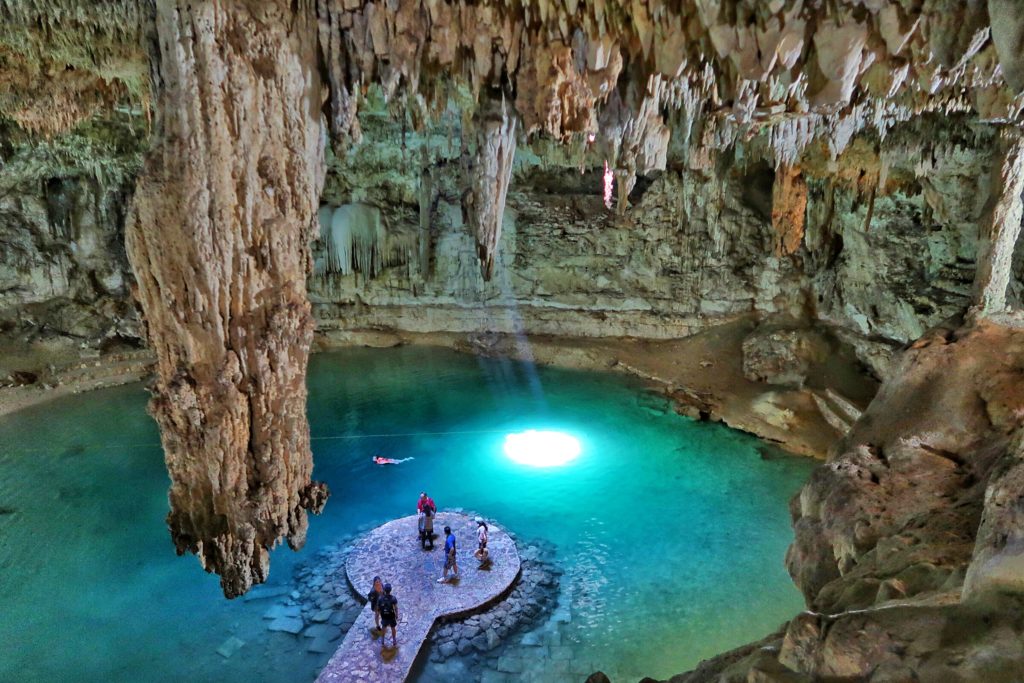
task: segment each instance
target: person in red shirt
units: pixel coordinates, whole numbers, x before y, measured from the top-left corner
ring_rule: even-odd
[[[425,492],[421,492],[417,505],[417,512],[422,513],[426,507],[431,508],[432,513],[436,513],[437,509],[433,500]]]
[[[436,512],[436,506],[434,502],[425,492],[421,492],[417,505],[418,519],[418,537],[422,542],[425,530],[426,518],[424,511],[429,508],[432,517]]]

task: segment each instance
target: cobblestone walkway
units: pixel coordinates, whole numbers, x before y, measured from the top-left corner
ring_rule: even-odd
[[[374,623],[373,613],[367,604],[317,679],[318,683],[342,683],[351,681],[396,682],[404,681],[437,618],[472,613],[497,601],[514,582],[520,570],[520,559],[514,542],[500,527],[488,520],[491,565],[481,570],[472,554],[476,548],[476,525],[472,518],[458,513],[439,512],[433,524],[438,535],[433,552],[421,550],[417,535],[417,520],[415,515],[392,521],[371,531],[356,542],[346,561],[347,578],[355,590],[365,598],[375,575],[392,584],[399,611],[398,648],[381,647],[381,638],[371,631]],[[436,582],[443,569],[444,525],[451,526],[457,538],[460,579],[442,584]]]

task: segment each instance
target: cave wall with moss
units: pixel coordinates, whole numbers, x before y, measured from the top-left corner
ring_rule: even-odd
[[[132,280],[124,249],[124,216],[147,141],[147,131],[133,116],[117,116],[87,120],[69,132],[47,139],[34,138],[11,124],[0,122],[0,299],[0,327],[7,338],[93,348],[119,340],[138,342],[141,334],[138,315],[130,298]]]
[[[537,144],[520,150],[510,188],[496,275],[488,282],[472,267],[473,240],[459,207],[461,146],[456,122],[432,136],[404,135],[392,119],[367,113],[362,119],[363,141],[348,157],[331,161],[323,201],[325,207],[365,204],[380,211],[381,225],[365,248],[377,250],[374,262],[366,257],[343,274],[326,262],[333,226],[324,218],[314,252],[319,267],[309,289],[323,330],[394,327],[421,331],[490,329],[586,336],[616,335],[661,338],[679,337],[743,314],[779,314],[827,324],[860,352],[864,362],[881,376],[886,372],[891,351],[917,338],[928,328],[969,308],[980,219],[988,197],[994,138],[990,129],[963,118],[931,116],[896,126],[884,138],[870,131],[858,135],[834,159],[825,144],[805,152],[802,174],[806,181],[803,231],[786,246],[772,221],[779,180],[762,140],[756,139],[721,152],[707,167],[693,168],[686,148],[674,150],[663,169],[640,178],[624,212],[605,205],[600,150],[583,144],[569,150]],[[1019,257],[1009,296],[1019,302],[1021,269]]]
[[[991,131],[961,118],[927,117],[895,127],[884,139],[871,132],[860,133],[835,160],[824,147],[807,154],[805,231],[790,253],[784,253],[771,219],[776,175],[758,139],[723,151],[708,168],[690,168],[684,149],[672,154],[664,170],[641,176],[624,211],[605,205],[601,151],[584,143],[569,149],[540,142],[520,148],[510,188],[495,275],[486,281],[475,264],[476,242],[459,203],[465,182],[459,159],[465,154],[459,119],[453,115],[422,135],[406,129],[381,105],[361,113],[362,141],[329,158],[320,231],[312,246],[315,266],[309,289],[321,330],[339,336],[356,329],[529,332],[582,336],[680,337],[743,314],[781,314],[831,325],[880,376],[885,374],[891,351],[969,306],[980,215],[988,196],[993,139]],[[129,297],[132,279],[123,250],[123,214],[150,135],[144,116],[118,113],[85,121],[70,131],[47,139],[31,135],[9,121],[0,133],[4,166],[0,199],[0,283],[0,323],[8,339],[95,347],[115,341],[141,341],[138,313]],[[379,213],[379,224],[355,248],[345,269],[328,264],[332,209],[355,204]],[[1020,300],[1019,256],[1010,299]]]

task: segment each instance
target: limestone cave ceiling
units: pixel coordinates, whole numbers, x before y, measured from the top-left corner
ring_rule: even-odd
[[[156,1],[0,0],[0,121],[7,139],[38,149],[56,146],[82,161],[97,151],[56,142],[126,117],[138,141],[127,174],[140,174],[126,222],[128,253],[159,373],[151,408],[159,421],[172,480],[170,525],[178,550],[197,552],[207,569],[221,574],[226,595],[238,595],[267,576],[267,551],[284,537],[296,548],[304,541],[306,509],[318,510],[327,492],[309,480],[312,466],[302,390],[312,326],[305,284],[326,167],[328,191],[356,182],[344,176],[345,164],[362,149],[367,113],[382,114],[409,136],[457,127],[458,149],[442,160],[423,145],[414,172],[417,182],[442,161],[457,170],[467,222],[475,234],[482,276],[491,275],[516,153],[552,166],[595,169],[607,161],[616,180],[618,210],[627,211],[637,180],[671,166],[715,172],[741,149],[768,165],[770,191],[749,190],[747,199],[768,213],[780,257],[795,252],[804,236],[809,187],[823,176],[853,188],[871,201],[894,181],[885,159],[900,155],[900,145],[942,146],[951,128],[980,140],[1000,140],[994,185],[1005,200],[989,208],[986,248],[998,273],[983,276],[978,301],[1000,303],[1009,259],[1017,232],[998,232],[995,223],[1020,222],[1020,127],[1024,105],[1024,14],[1014,0],[753,0],[450,2],[442,0]],[[940,121],[931,139],[908,142],[892,131],[915,120]],[[877,144],[859,147],[854,138],[867,131]],[[0,147],[5,166],[16,154]]]

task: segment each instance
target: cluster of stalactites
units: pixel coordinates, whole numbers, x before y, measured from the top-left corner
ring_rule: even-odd
[[[1011,11],[1012,0],[909,10],[893,1],[814,3],[801,0],[686,2],[670,6],[648,1],[582,3],[574,1],[449,3],[438,0],[405,0],[395,3],[319,0],[320,38],[332,90],[332,125],[336,138],[357,134],[358,94],[370,83],[381,83],[389,97],[404,89],[420,118],[446,105],[451,81],[463,81],[476,97],[484,88],[503,88],[514,95],[513,103],[522,121],[521,134],[543,133],[561,141],[579,133],[605,139],[614,158],[622,153],[625,172],[641,149],[657,148],[664,133],[649,117],[681,109],[685,138],[697,121],[701,134],[694,147],[724,148],[753,132],[768,132],[777,164],[792,164],[813,139],[825,137],[834,155],[840,153],[856,131],[870,126],[882,131],[921,112],[973,112],[986,121],[1018,121],[1024,101],[1017,94],[1024,84],[1017,40],[1024,24],[1024,13]],[[628,127],[646,132],[642,143],[613,134]]]
[[[321,252],[314,262],[314,273],[319,276],[335,274],[345,276],[358,272],[369,278],[374,277],[387,268],[410,263],[418,248],[418,234],[389,229],[381,212],[377,207],[361,203],[353,203],[336,207],[328,205],[321,206],[318,212],[320,231]]]
[[[131,113],[147,113],[149,105],[148,68],[143,37],[152,21],[143,4],[130,0],[108,0],[88,2],[76,0],[0,0],[0,115],[9,117],[25,130],[48,137],[66,131],[98,112],[118,108]]]
[[[652,76],[663,81],[655,109],[686,111],[675,134],[687,138],[697,124],[693,161],[704,159],[701,147],[724,148],[756,131],[771,136],[776,164],[792,164],[810,141],[823,136],[837,155],[856,131],[870,126],[883,130],[922,112],[971,113],[986,121],[1013,122],[1020,120],[1024,85],[1024,15],[1017,0],[991,0],[975,3],[928,3],[914,8],[895,0],[838,0],[829,4],[807,0],[685,0],[676,4],[643,0],[484,0],[476,3],[435,0],[316,0],[319,44],[330,87],[331,132],[337,144],[359,137],[358,106],[367,86],[378,83],[390,97],[401,91],[408,95],[413,119],[420,122],[447,106],[454,84],[466,86],[474,98],[489,87],[506,89],[521,120],[520,135],[543,133],[561,141],[578,134],[601,138],[608,125],[643,127]],[[145,5],[117,0],[109,2],[2,0],[0,4],[0,47],[11,60],[0,79],[0,112],[14,117],[26,128],[51,133],[66,129],[103,106],[146,104],[144,37],[152,20]],[[621,139],[604,134],[614,165]],[[652,129],[649,148],[661,133]],[[619,112],[609,118],[601,109]]]

